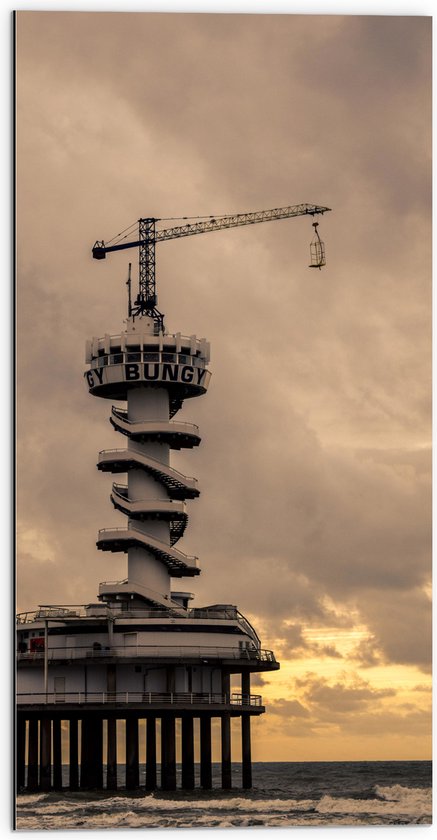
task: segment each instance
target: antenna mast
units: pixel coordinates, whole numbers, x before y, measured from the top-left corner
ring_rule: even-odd
[[[131,268],[132,264],[130,263],[129,262],[128,276],[128,280],[127,278],[126,284],[128,287],[128,317],[131,317],[132,313],[131,291]]]

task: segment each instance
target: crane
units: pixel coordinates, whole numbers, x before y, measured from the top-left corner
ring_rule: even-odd
[[[139,247],[139,291],[133,306],[129,298],[129,316],[148,315],[156,320],[163,332],[163,314],[157,309],[156,278],[155,274],[156,264],[155,247],[157,243],[173,239],[240,226],[306,215],[314,216],[328,212],[331,208],[306,203],[274,209],[214,217],[202,217],[202,221],[192,222],[188,221],[189,217],[180,217],[186,222],[182,225],[156,230],[156,223],[164,220],[157,218],[142,218],[138,220],[138,238],[133,241],[119,241],[115,244],[107,244],[103,241],[96,241],[92,249],[93,258],[99,260],[105,259],[108,253],[135,247]],[[312,260],[311,267],[321,268],[325,263],[323,244],[318,236],[316,222],[314,225],[320,247],[311,250]],[[130,271],[129,273],[129,293],[130,291]],[[120,235],[113,239],[119,239]]]

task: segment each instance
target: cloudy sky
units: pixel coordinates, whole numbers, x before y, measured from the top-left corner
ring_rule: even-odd
[[[125,557],[96,551],[97,529],[124,523],[108,500],[111,478],[95,470],[98,450],[120,445],[108,421],[109,402],[90,398],[83,381],[85,339],[121,330],[126,311],[126,275],[135,252],[121,252],[99,263],[91,259],[94,240],[107,240],[142,216],[169,217],[244,212],[309,202],[333,208],[319,222],[328,264],[321,272],[308,270],[311,218],[297,218],[163,243],[157,249],[158,297],[168,330],[208,337],[212,346],[212,378],[208,396],[186,403],[179,417],[200,424],[202,447],[173,457],[174,466],[198,478],[203,495],[190,505],[190,524],[180,549],[199,556],[203,574],[193,583],[197,605],[230,601],[255,622],[266,648],[275,649],[282,671],[255,681],[269,712],[254,724],[254,760],[426,759],[430,753],[430,364],[431,280],[430,143],[431,19],[424,17],[19,12],[17,25],[18,403],[18,610],[49,603],[84,603],[95,600],[98,582],[125,576]]]

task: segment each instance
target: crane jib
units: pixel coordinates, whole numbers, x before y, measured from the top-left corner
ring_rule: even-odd
[[[250,213],[230,215],[214,219],[210,219],[192,224],[188,223],[184,225],[159,231],[156,232],[155,238],[156,242],[192,235],[245,225],[271,221],[304,215],[315,215],[330,211],[330,208],[307,204],[291,206],[265,211],[257,211]]]
[[[98,259],[104,259],[107,253],[142,246],[145,242],[152,244],[162,241],[240,226],[288,218],[303,215],[316,215],[328,212],[332,208],[308,204],[302,204],[265,211],[258,211],[250,213],[231,215],[199,222],[192,224],[188,223],[183,225],[157,231],[143,239],[107,246],[102,242],[96,242],[92,250],[93,258]]]

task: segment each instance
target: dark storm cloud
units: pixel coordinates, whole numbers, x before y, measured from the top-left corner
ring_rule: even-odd
[[[287,700],[281,697],[280,699],[273,701],[269,704],[269,710],[273,714],[286,717],[287,719],[294,718],[308,717],[310,713],[301,703],[296,700]]]
[[[97,528],[124,522],[108,502],[110,479],[94,470],[98,450],[120,445],[107,420],[109,404],[88,398],[82,379],[84,339],[120,330],[126,309],[125,282],[129,257],[113,256],[103,263],[93,263],[89,251],[96,238],[109,238],[139,216],[235,212],[313,200],[335,209],[320,221],[327,240],[328,265],[322,273],[307,270],[310,221],[299,219],[167,243],[158,252],[158,293],[170,329],[211,339],[213,379],[207,397],[185,406],[180,417],[198,422],[204,439],[200,451],[175,456],[175,466],[199,477],[202,497],[190,506],[190,525],[181,549],[200,556],[203,574],[193,585],[200,603],[231,601],[272,628],[271,638],[281,637],[283,620],[332,625],[325,596],[360,614],[384,660],[428,666],[427,585],[430,573],[430,340],[429,21],[422,18],[49,13],[18,13],[18,280],[19,520],[26,541],[19,561],[20,607],[67,599],[78,602],[94,599],[98,580],[122,578],[125,560],[95,551]],[[289,638],[289,650],[304,649],[300,638]],[[370,665],[371,653],[362,648],[358,653]]]
[[[355,647],[348,658],[357,663],[362,667],[366,668],[373,667],[381,663],[380,651],[378,649],[376,642],[375,637],[370,637],[359,642]]]
[[[310,656],[316,656],[320,658],[330,657],[335,659],[343,658],[341,653],[331,644],[320,644],[316,642],[308,640],[304,635],[304,629],[302,625],[282,622],[277,618],[264,623],[263,632],[275,640],[275,650],[279,659],[285,659],[289,660],[304,659]],[[328,624],[328,611],[321,612],[319,618],[325,619]]]
[[[332,686],[326,684],[325,680],[314,680],[305,691],[305,698],[312,706],[322,710],[325,718],[327,713],[331,713],[337,718],[348,712],[354,712],[359,711],[378,700],[396,695],[396,691],[392,689],[372,689],[370,684],[360,680],[354,685],[349,686],[342,683],[338,683]]]

